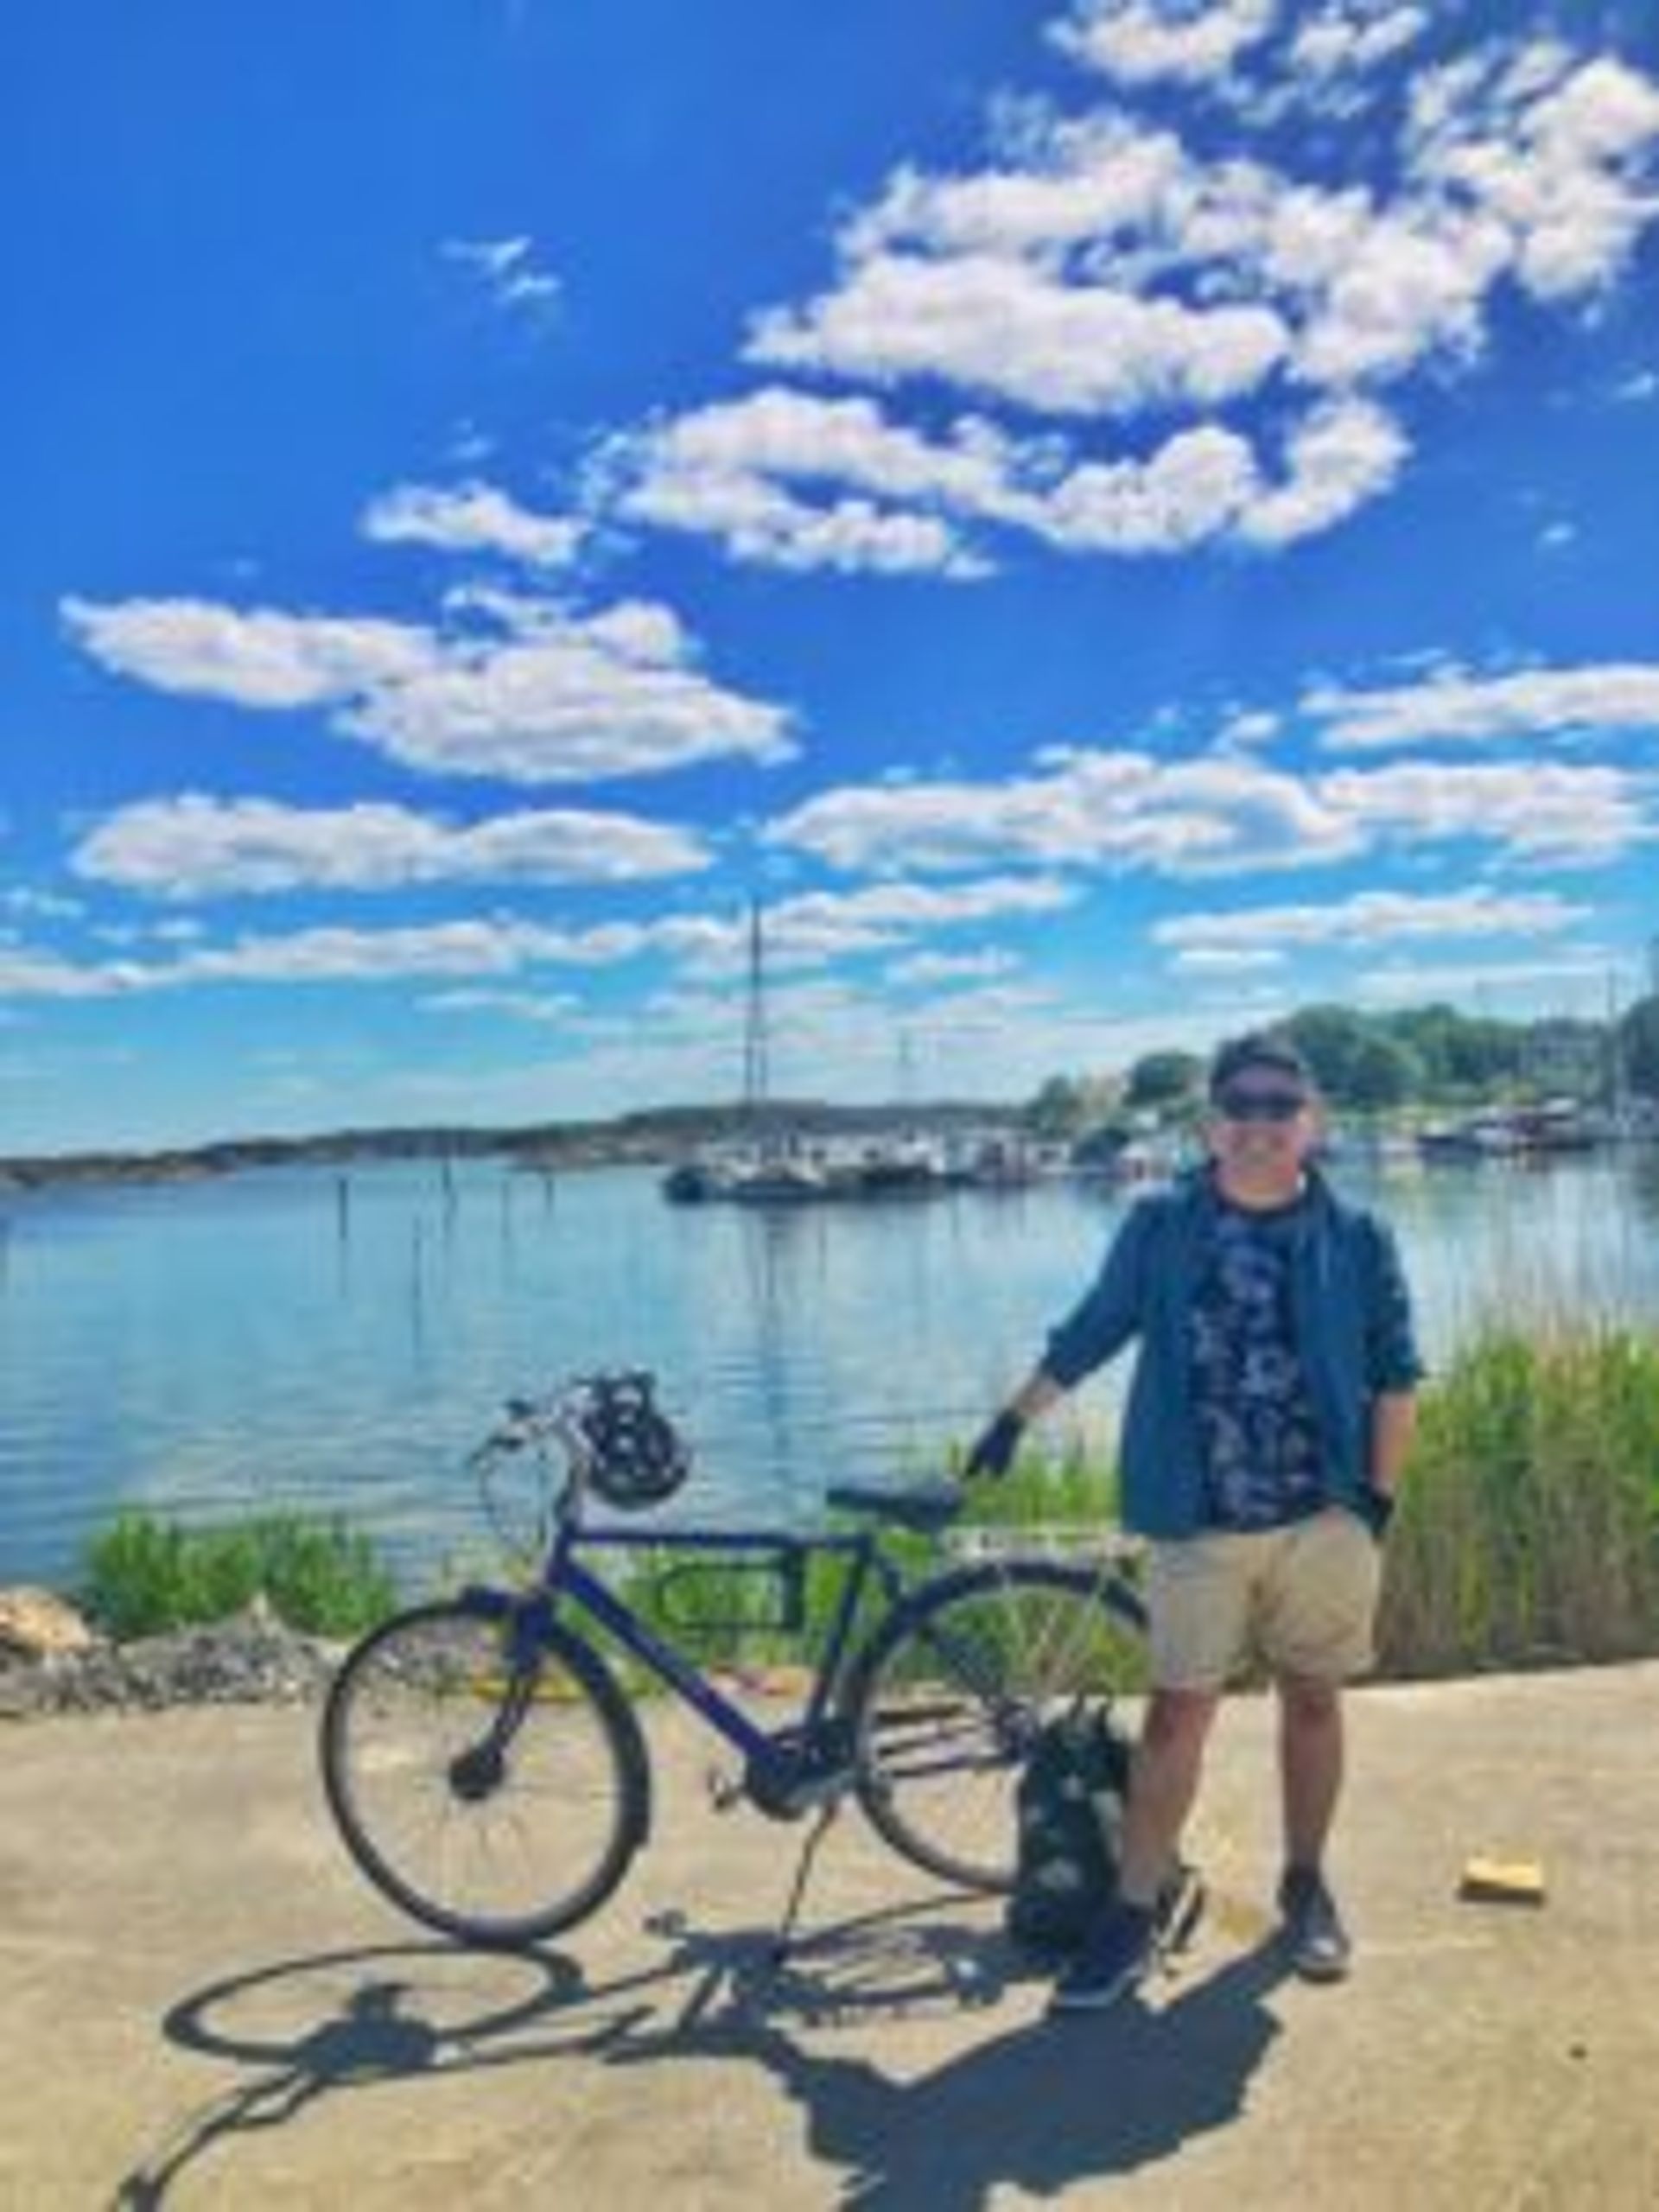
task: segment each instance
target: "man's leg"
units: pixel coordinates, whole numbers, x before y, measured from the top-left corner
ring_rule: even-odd
[[[1278,1681],[1281,1711],[1280,1749],[1284,1813],[1285,1864],[1278,1899],[1283,1920],[1283,1939],[1296,1972],[1309,1980],[1332,1981],[1344,1978],[1351,1964],[1351,1943],[1324,1873],[1325,1851],[1340,1793],[1344,1767],[1344,1725],[1340,1688],[1336,1683],[1306,1677],[1281,1676]]]
[[[1154,1688],[1135,1758],[1120,1853],[1118,1899],[1055,1988],[1052,2006],[1058,2012],[1094,2009],[1114,2002],[1141,1978],[1154,1954],[1157,1904],[1198,1786],[1205,1748],[1224,1687],[1243,1649],[1260,1541],[1248,1537],[1215,1535],[1156,1544],[1149,1557],[1146,1585]]]
[[[1325,1877],[1324,1858],[1344,1779],[1344,1726],[1341,1684],[1364,1672],[1370,1663],[1381,1564],[1379,1548],[1364,1522],[1346,1509],[1333,1507],[1282,1532],[1264,1576],[1258,1628],[1262,1648],[1279,1687],[1286,1867],[1279,1894],[1287,1945],[1296,1970],[1310,1980],[1337,1980],[1348,1971],[1351,1947]]]
[[[1055,1987],[1050,2008],[1059,2012],[1096,2010],[1116,2002],[1142,1978],[1154,1955],[1159,1898],[1198,1789],[1205,1742],[1220,1699],[1215,1691],[1154,1690],[1134,1762],[1122,1839],[1118,1898]]]
[[[1336,1683],[1282,1675],[1277,1683],[1280,1700],[1280,1751],[1286,1866],[1316,1870],[1321,1866],[1342,1784],[1344,1770],[1344,1722],[1340,1688]]]
[[[1166,1688],[1153,1692],[1135,1757],[1122,1847],[1120,1892],[1127,1904],[1152,1911],[1174,1858],[1198,1790],[1205,1745],[1219,1703],[1219,1693],[1211,1690]]]

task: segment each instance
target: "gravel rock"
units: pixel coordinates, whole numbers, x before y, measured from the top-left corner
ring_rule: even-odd
[[[99,1711],[153,1711],[173,1706],[230,1703],[292,1704],[316,1700],[326,1688],[342,1647],[291,1630],[258,1599],[244,1613],[220,1624],[117,1644],[96,1641],[79,1649],[46,1652],[30,1656],[0,1649],[0,1719]]]

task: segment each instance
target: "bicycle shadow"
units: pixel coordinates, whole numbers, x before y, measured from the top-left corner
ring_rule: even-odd
[[[564,2059],[616,2067],[735,2060],[760,2066],[804,2113],[808,2153],[837,2175],[844,2203],[892,2212],[971,2212],[1004,2180],[1042,2194],[1170,2155],[1185,2139],[1236,2115],[1247,2082],[1278,2029],[1262,2001],[1280,1971],[1265,1955],[1246,1955],[1156,2010],[1132,2003],[1101,2021],[1021,2026],[954,2055],[928,2075],[906,2080],[870,2060],[819,2047],[858,2026],[989,2011],[1027,1972],[1002,1938],[950,1899],[886,1908],[817,1930],[779,1964],[770,1931],[699,1932],[672,1914],[645,1923],[668,1950],[645,1967],[593,1982],[563,1953],[478,1954],[434,1942],[359,1948],[279,1961],[213,1982],[176,2002],[161,2024],[175,2047],[238,2065],[244,2078],[188,2114],[115,2188],[118,2212],[154,2212],[184,2173],[257,2132],[288,2126],[322,2099],[365,2088]],[[238,2006],[256,2018],[252,2030],[233,2025]],[[285,2024],[259,2027],[262,2006]]]
[[[182,2050],[240,2067],[245,2078],[190,2112],[116,2187],[111,2206],[142,2212],[164,2204],[175,2181],[219,2145],[293,2120],[324,2096],[386,2084],[563,2058],[594,2058],[619,2039],[652,2028],[671,2041],[737,1991],[746,2009],[762,2002],[815,2028],[930,2008],[952,2012],[993,2002],[1014,1975],[981,1962],[982,1930],[930,1918],[957,1905],[950,1898],[886,1907],[822,1929],[810,1942],[823,1955],[812,1970],[776,1957],[774,1931],[696,1932],[678,1915],[659,1915],[644,1926],[669,1946],[664,1957],[639,1970],[592,1982],[575,1958],[553,1951],[485,1952],[433,1941],[359,1948],[284,1960],[221,1978],[176,2000],[160,2023],[166,2039]],[[256,2017],[251,2027],[233,2024],[238,2005]],[[276,2014],[282,2024],[259,2025],[260,2012]]]

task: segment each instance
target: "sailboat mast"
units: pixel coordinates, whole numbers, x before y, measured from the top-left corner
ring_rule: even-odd
[[[769,1089],[768,1038],[765,995],[763,937],[760,905],[758,899],[751,901],[749,912],[747,982],[744,1054],[744,1103],[748,1120],[757,1123],[762,1116]]]

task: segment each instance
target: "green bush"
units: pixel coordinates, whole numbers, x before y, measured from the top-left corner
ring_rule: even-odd
[[[88,1546],[83,1599],[91,1612],[114,1637],[127,1638],[222,1620],[263,1594],[283,1620],[299,1631],[340,1637],[354,1636],[391,1611],[396,1601],[395,1586],[367,1537],[337,1519],[320,1520],[296,1514],[274,1514],[226,1526],[190,1529],[136,1510],[124,1512]]]

